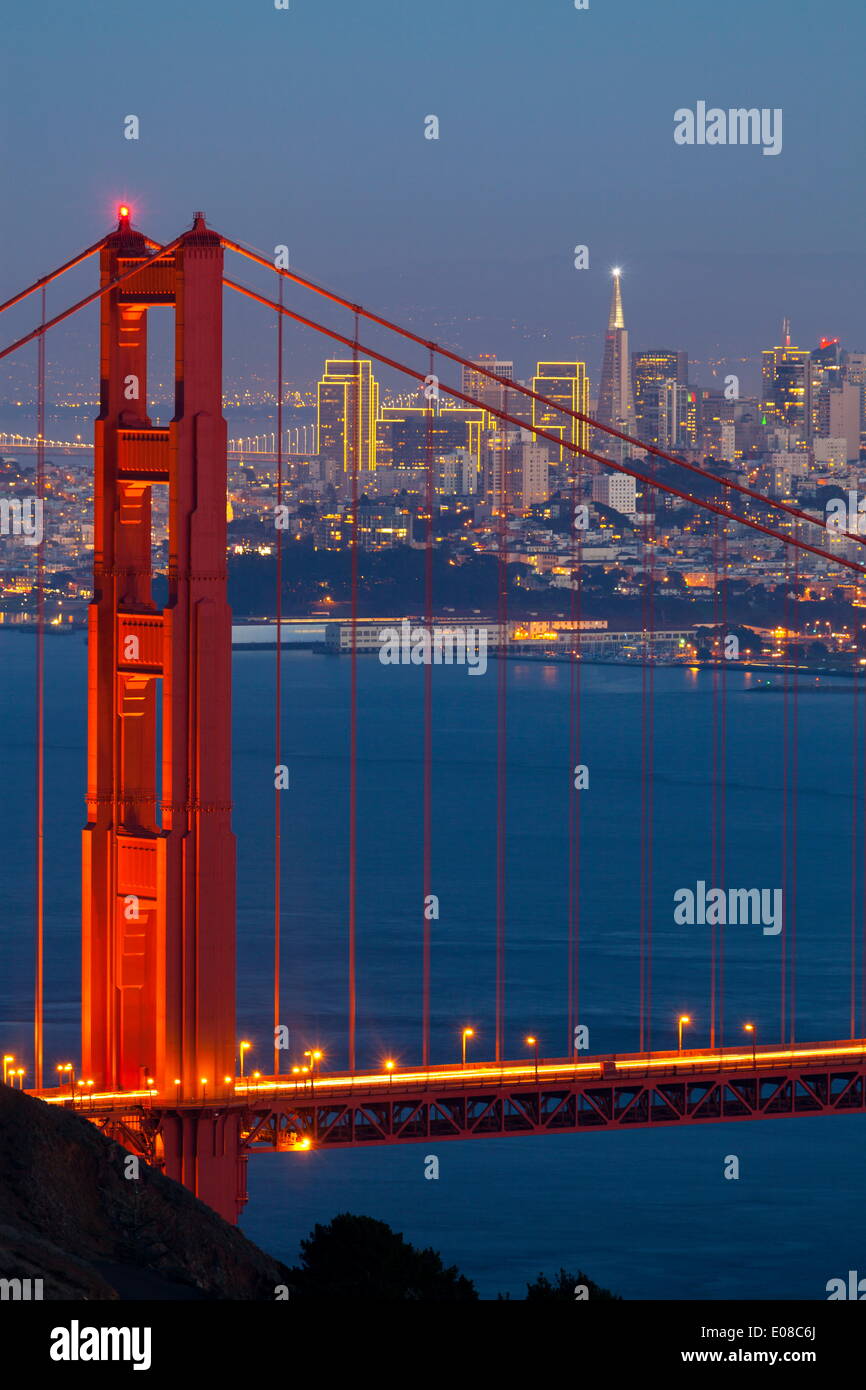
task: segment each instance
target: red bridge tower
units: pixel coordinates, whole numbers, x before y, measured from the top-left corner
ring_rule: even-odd
[[[95,425],[94,594],[89,617],[87,824],[83,834],[82,1066],[98,1091],[138,1091],[150,1076],[161,1095],[173,1097],[178,1109],[162,1116],[158,1147],[166,1170],[233,1221],[242,1189],[237,1124],[218,1109],[235,1073],[235,850],[231,822],[231,633],[226,570],[226,426],[222,414],[222,243],[198,213],[193,226],[163,257],[153,260],[101,299],[101,410]],[[152,306],[175,307],[175,414],[168,428],[154,428],[147,412],[147,313]],[[153,256],[122,208],[119,225],[100,255],[103,286]],[[152,594],[152,489],[167,485],[169,512],[168,602],[157,609]],[[205,1100],[214,1108],[184,1108],[183,1102]]]

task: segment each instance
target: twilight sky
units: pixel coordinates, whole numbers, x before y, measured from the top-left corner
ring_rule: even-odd
[[[794,341],[807,346],[823,333],[866,348],[866,182],[866,101],[862,76],[866,12],[861,0],[759,0],[590,0],[589,11],[576,11],[572,0],[296,0],[283,12],[269,0],[155,0],[144,6],[92,0],[46,6],[6,0],[0,66],[0,299],[92,241],[111,224],[118,200],[130,200],[136,224],[168,240],[202,207],[212,225],[269,253],[286,242],[294,268],[468,353],[490,350],[515,359],[521,376],[541,357],[585,356],[596,387],[612,266],[620,263],[632,346],[686,347],[699,362],[694,379],[710,383],[709,357],[751,357],[779,337],[781,315],[790,314]],[[758,147],[677,146],[673,141],[674,111],[697,104],[783,108],[783,152],[767,158]],[[227,372],[270,368],[273,327],[264,312],[230,306]],[[291,334],[289,376],[308,379],[329,350],[325,342]],[[90,348],[90,324],[52,338],[49,356],[61,364]],[[93,286],[91,270],[50,294],[56,309]],[[33,306],[4,317],[3,343],[35,323]],[[124,140],[124,116],[140,117],[140,140]],[[573,269],[575,245],[589,245],[590,269]],[[439,116],[440,140],[424,139],[424,119]],[[250,268],[238,262],[235,276],[265,286]]]

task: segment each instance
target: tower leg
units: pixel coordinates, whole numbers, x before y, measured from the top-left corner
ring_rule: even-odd
[[[236,1224],[247,1199],[246,1182],[247,1159],[241,1148],[239,1115],[225,1112],[187,1111],[167,1113],[161,1119],[158,1137],[165,1175],[185,1186],[229,1223]]]

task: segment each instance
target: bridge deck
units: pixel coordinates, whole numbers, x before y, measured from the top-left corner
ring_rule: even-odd
[[[567,1059],[487,1063],[350,1074],[236,1078],[218,1094],[190,1098],[154,1090],[100,1095],[59,1087],[39,1093],[46,1102],[75,1107],[118,1139],[146,1154],[164,1115],[240,1113],[242,1143],[247,1153],[542,1133],[557,1133],[866,1111],[866,1038],[785,1046],[599,1056],[573,1062]]]

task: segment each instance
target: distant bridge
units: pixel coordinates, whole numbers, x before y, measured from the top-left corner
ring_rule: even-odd
[[[79,438],[72,440],[56,440],[28,434],[0,433],[0,453],[36,452],[41,448],[47,451],[67,455],[93,452],[94,445]],[[229,457],[242,458],[249,456],[262,457],[275,462],[278,457],[275,432],[229,439],[227,453]],[[282,456],[306,456],[317,453],[317,426],[302,426],[285,432]]]

